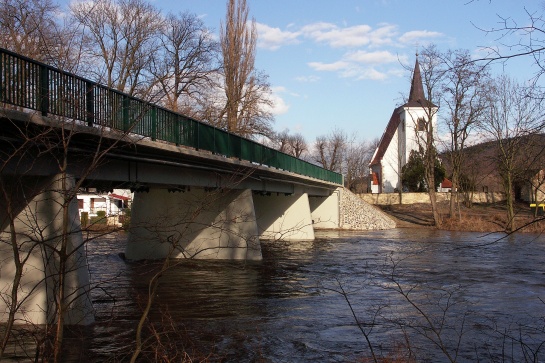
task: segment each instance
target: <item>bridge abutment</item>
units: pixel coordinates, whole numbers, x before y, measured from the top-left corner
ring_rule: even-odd
[[[254,194],[254,204],[260,238],[272,240],[314,240],[314,234],[308,196],[306,193],[298,194],[268,193],[264,195],[260,194]]]
[[[61,273],[64,280],[65,324],[90,324],[95,320],[89,295],[89,277],[76,196],[66,198],[66,191],[73,191],[74,178],[59,175],[48,177],[22,177],[9,183],[11,188],[1,199],[0,217],[2,227],[0,249],[0,272],[1,280],[0,291],[1,297],[0,301],[1,321],[7,321],[10,309],[13,305],[13,287],[18,278],[15,260],[19,262],[20,279],[17,290],[17,301],[20,306],[16,308],[16,323],[25,324],[40,324],[53,323],[56,316]],[[9,216],[8,209],[13,211],[14,218]],[[66,247],[65,253],[62,252],[64,242]],[[62,205],[67,205],[66,212]]]
[[[163,258],[169,256],[173,258],[183,258],[249,260],[261,260],[261,248],[259,242],[251,190],[214,190],[199,188],[179,188],[171,189],[151,188],[148,193],[144,192],[136,193],[132,204],[131,224],[125,257],[134,260]]]

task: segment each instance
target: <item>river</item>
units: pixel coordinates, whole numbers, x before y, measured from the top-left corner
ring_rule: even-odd
[[[371,361],[372,356],[420,362],[447,362],[449,358],[459,362],[545,362],[545,236],[519,234],[502,239],[503,235],[439,231],[431,229],[395,229],[386,231],[355,232],[318,232],[314,242],[262,242],[263,261],[250,263],[222,261],[180,261],[163,275],[143,338],[151,344],[142,355],[142,361],[150,361],[162,356],[168,356],[178,363],[186,352],[194,361],[253,362],[341,362]],[[85,330],[84,345],[75,349],[74,361],[102,362],[128,361],[134,342],[134,330],[147,298],[147,282],[159,267],[159,262],[125,262],[121,256],[127,241],[121,236],[94,240],[87,245],[91,277],[94,287],[92,294],[97,322]]]

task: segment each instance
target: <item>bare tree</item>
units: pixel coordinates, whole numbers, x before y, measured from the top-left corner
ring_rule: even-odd
[[[0,47],[10,50],[14,52],[64,69],[68,71],[75,71],[81,55],[81,42],[79,29],[64,18],[58,5],[50,0],[1,0],[0,5]]]
[[[286,129],[281,132],[275,133],[275,134],[273,138],[273,143],[275,144],[275,148],[280,151],[285,153],[289,153],[290,151],[290,144],[289,140],[291,136],[288,129]]]
[[[531,155],[525,155],[528,151],[527,145],[529,140],[528,136],[543,131],[543,107],[541,98],[535,95],[536,89],[522,86],[505,75],[495,80],[494,87],[489,90],[489,95],[487,112],[488,116],[481,126],[482,131],[494,141],[497,149],[494,157],[506,196],[507,216],[506,231],[513,231],[516,227],[514,221],[515,214],[514,207],[515,196],[514,191],[515,181],[523,176],[528,168],[528,162],[534,159]]]
[[[228,131],[245,136],[260,135],[271,135],[271,124],[273,117],[270,111],[272,103],[269,97],[270,89],[266,75],[257,71],[254,66],[257,35],[255,20],[248,22],[248,8],[245,0],[228,0],[225,24],[221,24],[220,39],[223,58],[223,90],[225,94],[225,105],[220,114],[220,127],[225,127]]]
[[[305,139],[303,135],[299,133],[295,133],[297,134],[293,134],[289,140],[292,152],[292,155],[298,158],[302,158],[304,153],[308,151],[308,146]]]
[[[158,33],[162,23],[162,19],[158,10],[150,4],[142,0],[99,0],[95,2],[81,2],[70,4],[72,15],[83,28],[83,40],[85,51],[89,56],[87,60],[89,64],[88,71],[95,80],[104,84],[108,87],[145,98],[150,90],[151,81],[146,73],[152,55],[157,49]]]
[[[414,117],[413,121],[416,137],[416,141],[421,149],[424,162],[425,175],[435,226],[441,226],[441,218],[439,213],[436,199],[435,180],[435,168],[437,157],[437,152],[435,144],[435,120],[439,107],[434,104],[439,103],[440,99],[439,93],[440,89],[440,83],[444,74],[444,70],[439,51],[433,44],[422,50],[417,66],[414,72],[421,72],[422,82],[416,82],[417,87],[421,83],[423,87],[423,95],[426,99],[413,99],[412,101],[419,105],[423,112],[423,117]],[[411,94],[418,94],[418,92],[413,93],[413,88]],[[419,75],[413,75],[413,79]],[[420,66],[421,70],[417,68]]]
[[[464,151],[473,130],[481,119],[485,111],[485,99],[488,74],[486,68],[472,62],[469,52],[465,50],[448,51],[444,58],[446,71],[442,88],[442,96],[443,104],[446,109],[444,113],[444,121],[449,131],[450,138],[446,152],[452,171],[452,185],[450,203],[450,217],[454,218],[456,202],[459,210],[459,197],[460,181],[464,156]]]
[[[176,112],[181,111],[189,115],[194,115],[195,110],[192,110],[197,100],[202,98],[204,90],[213,86],[213,75],[217,73],[220,65],[217,61],[218,51],[218,44],[200,18],[193,14],[187,12],[175,15],[170,13],[162,24],[160,31],[160,46],[157,52],[151,55],[150,70],[159,88],[159,95],[166,107]]]
[[[344,131],[336,129],[326,136],[319,136],[316,138],[314,155],[313,160],[325,169],[338,172],[341,172],[343,167],[343,161],[348,143],[348,137]]]
[[[283,131],[275,134],[273,138],[273,147],[280,151],[296,157],[298,158],[302,158],[304,153],[308,152],[308,146],[306,141],[303,135],[299,133],[290,134],[288,128]]]
[[[356,193],[367,192],[368,178],[369,176],[368,165],[378,144],[378,139],[374,142],[360,141],[356,141],[349,143],[346,151],[344,164],[345,164],[344,172],[345,176],[345,187]]]
[[[55,18],[58,14],[59,8],[52,0],[2,0],[0,3],[0,46],[20,54],[42,61],[46,59],[50,50],[55,44],[56,35],[55,30],[57,26]]]
[[[542,9],[531,9],[531,6],[527,5],[524,8],[527,18],[521,23],[510,14],[498,14],[499,22],[499,26],[495,26],[491,28],[479,27],[482,31],[488,34],[492,34],[497,37],[499,45],[492,47],[487,47],[483,49],[489,53],[488,55],[479,60],[490,62],[501,61],[507,61],[514,58],[523,57],[530,57],[533,61],[536,67],[536,71],[534,80],[537,81],[545,72],[545,64],[543,61],[543,56],[545,52],[544,42],[545,26],[545,21]],[[537,2],[531,5],[537,5]]]

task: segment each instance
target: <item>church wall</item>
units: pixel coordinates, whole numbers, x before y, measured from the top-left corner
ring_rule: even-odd
[[[405,108],[406,112],[404,112],[405,122],[407,132],[406,153],[406,162],[408,159],[412,150],[419,150],[419,143],[417,136],[417,133],[420,133],[421,137],[425,137],[424,133],[416,131],[418,119],[422,117],[426,117],[426,111],[422,108]],[[422,140],[419,142],[423,145]]]
[[[391,142],[382,159],[382,193],[393,193],[398,186],[399,177],[398,162],[399,164],[398,148],[399,130],[397,130],[394,135]]]
[[[382,166],[382,193],[393,193],[400,187],[399,178],[402,168],[407,162],[412,150],[419,150],[419,143],[416,128],[418,117],[425,117],[426,111],[420,108],[406,108],[400,115],[400,122],[398,127],[387,150],[386,150],[381,162]],[[419,132],[421,138],[425,138],[425,133]],[[434,115],[433,122],[435,131],[436,119]]]
[[[399,152],[399,170],[401,173],[402,167],[406,164],[408,156],[407,151],[407,134],[408,134],[406,126],[405,116],[405,112],[402,112],[400,116],[400,122],[398,128],[399,138],[398,142]]]

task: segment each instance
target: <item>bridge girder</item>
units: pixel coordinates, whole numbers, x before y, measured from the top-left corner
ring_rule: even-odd
[[[110,183],[114,185],[146,185],[165,188],[187,186],[208,188],[249,189],[255,192],[300,194],[305,193],[311,196],[329,196],[339,185],[283,170],[180,146],[154,141],[133,135],[121,134],[116,131],[110,131],[75,123],[67,125],[61,121],[34,113],[4,110],[0,116],[3,126],[0,130],[0,137],[10,141],[1,148],[16,144],[22,125],[28,128],[31,124],[34,133],[50,129],[56,131],[46,137],[59,137],[58,143],[62,146],[59,129],[70,134],[68,173],[78,178],[85,177],[87,185]],[[60,148],[53,148],[45,153],[39,151],[37,144],[35,153],[25,153],[23,157],[14,161],[2,170],[4,174],[53,175],[59,172],[59,161],[65,151]],[[105,150],[115,144],[99,163],[93,164],[92,154]],[[9,154],[9,150],[2,150],[5,154]]]

